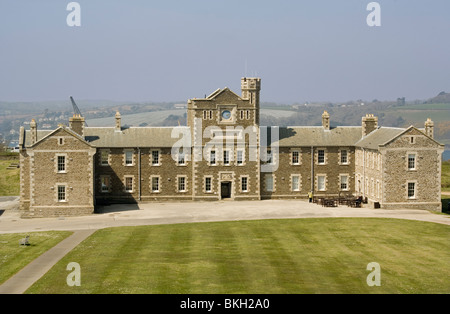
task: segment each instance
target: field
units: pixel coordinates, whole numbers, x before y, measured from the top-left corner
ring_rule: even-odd
[[[148,112],[125,115],[121,115],[121,121],[122,125],[134,126],[138,126],[142,123],[146,123],[150,126],[154,126],[163,121],[170,115],[175,115],[182,116],[187,111],[184,109],[175,109],[173,110],[165,110]],[[115,127],[115,117],[105,117],[107,118],[89,119],[88,123],[90,127]]]
[[[222,222],[110,228],[99,230],[68,254],[26,292],[28,293],[191,293],[404,293],[450,293],[450,242],[450,226],[416,221],[374,218],[322,218],[318,219],[296,219]],[[81,286],[69,287],[66,283],[67,272],[66,267],[70,262],[78,262],[81,268]],[[371,271],[365,268],[372,262],[380,264],[381,286],[369,286],[366,281]]]
[[[18,163],[18,160],[0,160],[0,196],[15,196],[19,195],[20,189],[19,180],[20,172],[20,168],[10,169],[5,169],[12,163]]]
[[[444,161],[442,164],[441,186],[443,192],[450,192],[450,161]]]

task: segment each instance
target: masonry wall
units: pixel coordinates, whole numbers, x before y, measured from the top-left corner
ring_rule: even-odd
[[[259,171],[259,157],[257,149],[259,142],[259,135],[257,110],[259,105],[257,100],[255,105],[251,104],[249,100],[243,99],[226,89],[212,99],[193,99],[188,104],[188,123],[192,131],[192,140],[194,155],[200,156],[192,165],[192,176],[193,200],[218,200],[222,199],[221,183],[231,182],[231,193],[230,198],[236,200],[260,200]],[[231,136],[232,140],[227,142],[227,130],[236,131],[241,130],[245,137],[245,140]],[[212,129],[223,139],[212,146],[208,146],[211,142],[213,136]],[[228,120],[222,119],[221,114],[222,110],[229,110],[232,117]],[[230,162],[227,166],[223,160],[224,149],[229,151]],[[210,159],[210,150],[215,150],[216,158],[216,164],[211,164]],[[206,178],[211,178],[212,191],[207,191],[205,186]],[[243,151],[243,163],[238,165],[237,154],[239,150]],[[242,189],[242,177],[247,178],[247,189]]]
[[[312,189],[315,196],[340,196],[353,194],[355,189],[354,180],[354,174],[355,168],[354,159],[354,148],[350,147],[314,147],[311,155],[311,147],[280,147],[278,156],[275,156],[275,163],[278,163],[278,167],[275,171],[266,173],[261,172],[261,198],[307,198],[308,192]],[[267,191],[267,176],[273,176],[274,188],[272,192]],[[298,189],[293,185],[293,176],[300,176],[300,185]],[[341,189],[341,180],[342,176],[347,176],[347,188]],[[319,163],[318,154],[319,149],[324,151],[324,163]],[[341,163],[341,151],[347,150],[347,162]],[[293,163],[293,152],[299,152],[299,164]],[[318,176],[323,176],[325,185],[323,190],[318,184],[319,180]],[[313,162],[310,161],[312,156]]]
[[[19,208],[21,211],[28,212],[30,205],[30,157],[27,150],[21,150],[19,158],[20,172],[20,199]]]
[[[24,158],[24,167],[23,172],[29,173],[28,176],[24,173],[23,183],[24,187],[23,191],[24,199],[22,209],[26,211],[26,196],[29,195],[29,210],[24,213],[24,216],[33,217],[64,216],[90,214],[94,211],[93,188],[93,156],[96,151],[63,129],[61,129],[48,138],[39,143],[27,151],[28,157]],[[65,171],[58,171],[58,156],[64,156],[65,160]],[[65,186],[65,200],[59,200],[58,198],[58,186]],[[24,186],[29,184],[29,190]]]
[[[383,161],[383,155],[377,150],[370,149],[356,148],[355,155],[355,189],[356,195],[366,198],[370,206],[375,207],[379,207],[382,201],[383,181],[382,177]]]
[[[441,211],[440,191],[441,179],[441,156],[442,150],[439,145],[427,137],[417,130],[412,129],[407,133],[402,136],[382,149],[383,159],[383,179],[384,183],[383,192],[383,208],[401,208],[424,209],[437,211]],[[416,156],[416,164],[415,169],[408,169],[408,155],[413,154]],[[412,198],[408,196],[408,183],[415,183],[415,194]]]
[[[99,205],[106,203],[122,202],[125,203],[135,203],[139,201],[156,201],[179,200],[188,200],[192,199],[192,184],[191,180],[192,174],[190,161],[186,161],[184,165],[178,165],[176,161],[172,159],[171,152],[171,148],[99,148],[95,158],[96,170],[96,198]],[[181,176],[185,177],[185,191],[179,191],[177,178]],[[108,154],[108,165],[102,165],[101,160],[101,152],[105,150]],[[127,166],[125,160],[125,152],[131,150],[133,162]],[[132,178],[133,185],[131,191],[126,191],[125,185],[127,177]],[[158,164],[152,164],[152,151],[158,151],[159,160]],[[108,189],[102,189],[102,177],[108,177],[110,185]],[[158,177],[158,190],[152,190],[152,177]]]

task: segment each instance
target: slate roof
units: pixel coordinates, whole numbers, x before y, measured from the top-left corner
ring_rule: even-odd
[[[385,144],[387,142],[396,137],[407,130],[403,128],[380,127],[373,131],[355,143],[355,146],[370,149],[378,149],[379,145]]]
[[[380,145],[384,144],[395,138],[408,129],[402,128],[380,127],[370,133],[366,137],[361,137],[362,130],[360,126],[342,126],[336,127],[326,130],[321,126],[294,126],[290,127],[279,127],[279,139],[276,138],[276,133],[273,128],[267,130],[267,142],[272,145],[277,144],[281,147],[340,146],[353,146],[370,149],[378,149]],[[177,127],[134,127],[124,128],[120,131],[116,131],[114,127],[86,127],[84,130],[85,134],[84,139],[91,145],[95,147],[125,148],[128,147],[171,147],[182,138],[182,134],[190,134],[190,128],[186,126],[181,126]],[[41,140],[56,130],[37,130],[37,141]],[[30,131],[26,130],[23,135],[24,147],[31,147],[31,140]],[[261,131],[261,144],[264,145],[264,140],[263,131]]]
[[[299,126],[295,126],[291,127],[279,127],[279,141],[269,138],[274,136],[268,136],[269,140],[273,144],[278,143],[280,147],[316,146],[353,146],[361,137],[362,130],[361,127],[355,126],[343,126],[331,128],[330,130],[326,130],[321,126],[307,126],[303,127]],[[273,130],[269,132],[273,134]]]
[[[24,146],[26,147],[30,147],[31,145],[31,137],[29,129],[24,132]],[[55,130],[37,130],[37,141],[39,141],[46,136]]]
[[[124,128],[120,131],[116,131],[114,127],[86,127],[84,131],[85,139],[92,145],[96,147],[172,147],[181,137],[179,131],[189,133],[189,127],[134,127]],[[179,130],[174,132],[174,138],[172,138],[172,132],[175,128]]]

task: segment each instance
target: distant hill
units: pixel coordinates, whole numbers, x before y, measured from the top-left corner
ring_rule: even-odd
[[[450,93],[447,93],[443,91],[436,96],[432,98],[431,98],[424,103],[450,103]]]

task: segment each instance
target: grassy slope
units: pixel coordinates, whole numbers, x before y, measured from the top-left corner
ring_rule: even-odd
[[[450,161],[446,161],[442,163],[442,172],[441,181],[442,191],[445,191],[450,192]]]
[[[384,219],[331,218],[326,219],[272,220],[130,227],[111,228],[98,231],[66,256],[30,289],[28,293],[450,293],[450,278],[444,274],[450,273],[450,243],[450,226],[415,221]],[[69,262],[78,262],[81,267],[81,287],[70,287],[65,284],[68,273],[65,268]],[[381,287],[369,287],[365,281],[370,272],[365,269],[370,262],[378,262],[381,267]]]
[[[19,179],[20,173],[20,168],[12,169],[5,169],[12,163],[18,163],[20,160],[0,160],[0,196],[18,196],[20,191]]]

